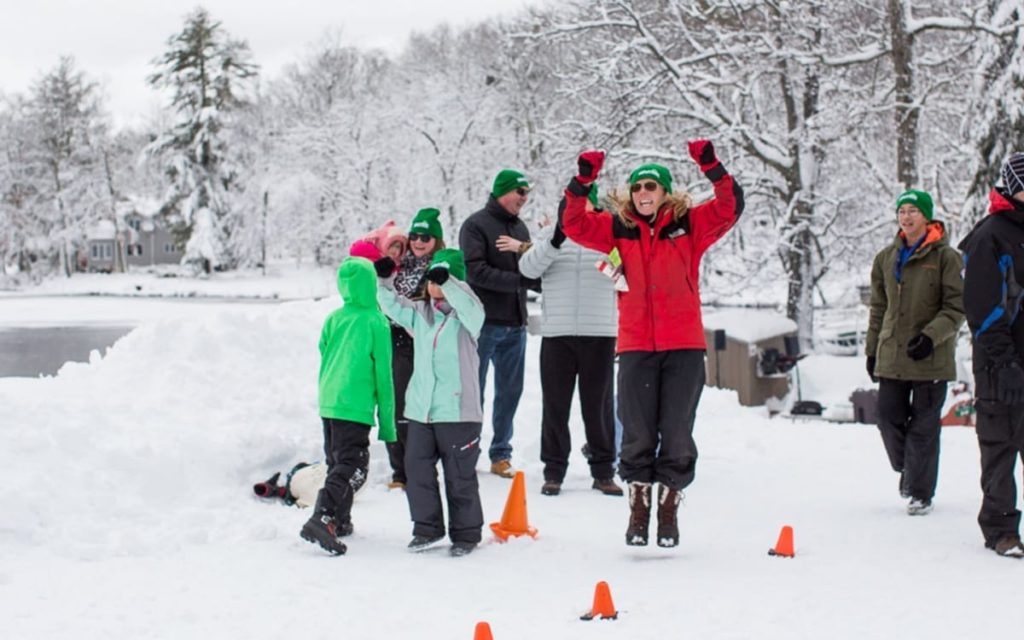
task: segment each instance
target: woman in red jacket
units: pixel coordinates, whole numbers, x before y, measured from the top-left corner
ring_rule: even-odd
[[[571,180],[565,193],[567,204],[560,222],[566,235],[581,245],[606,253],[617,248],[629,291],[618,292],[619,322],[617,349],[619,356],[618,393],[620,415],[624,428],[619,475],[628,483],[631,513],[625,541],[629,545],[647,545],[653,482],[659,482],[657,544],[666,548],[678,545],[677,508],[684,490],[693,480],[698,452],[692,436],[695,414],[705,379],[705,345],[698,285],[700,258],[734,224],[743,210],[743,193],[715,156],[713,145],[708,139],[689,142],[690,154],[713,185],[715,198],[694,207],[690,194],[673,192],[671,172],[659,164],[644,164],[634,170],[629,179],[629,193],[613,198],[618,213],[586,213],[585,205],[591,184],[596,180],[605,157],[602,151],[586,151],[579,156],[579,174]]]

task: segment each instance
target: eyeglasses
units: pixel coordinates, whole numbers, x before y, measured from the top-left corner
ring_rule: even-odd
[[[425,243],[430,241],[434,237],[429,234],[425,233],[409,233],[408,237],[410,241],[423,242]]]
[[[639,182],[632,184],[630,188],[631,193],[638,193],[642,189],[647,191],[652,192],[656,191],[659,185],[657,182],[649,181]]]
[[[529,195],[530,190],[528,188],[520,187],[515,190],[518,195],[521,196],[525,197]]]

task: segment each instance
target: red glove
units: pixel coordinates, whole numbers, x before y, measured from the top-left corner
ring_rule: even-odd
[[[702,172],[706,172],[713,168],[719,164],[712,142],[706,139],[699,139],[688,142],[688,149],[691,156],[695,162],[699,165]]]
[[[604,150],[589,150],[581,153],[578,158],[578,174],[575,179],[582,185],[589,185],[597,179],[604,162],[605,154]]]

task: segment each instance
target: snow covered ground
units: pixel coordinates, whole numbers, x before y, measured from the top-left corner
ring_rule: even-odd
[[[701,453],[697,476],[680,511],[682,545],[676,550],[625,547],[626,501],[592,492],[578,441],[562,496],[540,496],[538,339],[529,339],[526,391],[517,416],[514,462],[526,472],[530,523],[540,530],[538,539],[486,544],[466,558],[452,559],[442,550],[413,556],[404,550],[411,533],[404,493],[387,490],[388,469],[383,444],[373,443],[370,481],[357,497],[348,556],[333,558],[297,537],[308,512],[253,498],[250,485],[299,461],[320,459],[321,433],[316,404],[317,342],[321,320],[339,301],[334,297],[269,305],[192,305],[188,314],[136,314],[142,325],[93,362],[66,365],[55,378],[0,378],[0,465],[5,479],[0,507],[0,637],[13,639],[168,638],[245,638],[249,640],[301,637],[471,639],[476,621],[489,621],[496,640],[516,638],[923,638],[1002,637],[1019,632],[1024,565],[984,550],[975,519],[979,501],[977,446],[972,428],[945,428],[936,509],[927,517],[907,517],[874,427],[770,418],[763,408],[739,408],[733,392],[706,388],[695,431]],[[804,398],[843,403],[852,389],[869,384],[860,359],[814,355],[801,363]],[[486,521],[500,519],[510,483],[486,472],[483,458],[478,466]],[[608,581],[620,615],[617,621],[581,622],[598,580]],[[796,559],[767,556],[783,524],[795,527]],[[74,318],[82,298],[63,300],[65,317]],[[121,300],[122,314],[144,302]],[[573,434],[583,433],[577,414]]]

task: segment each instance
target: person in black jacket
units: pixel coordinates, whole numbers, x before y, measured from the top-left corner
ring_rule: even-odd
[[[978,519],[987,546],[1001,556],[1024,557],[1024,549],[1019,536],[1021,513],[1017,508],[1017,489],[1014,475],[1017,456],[1024,455],[1024,326],[1020,316],[1024,278],[1024,153],[1014,153],[1002,166],[1001,183],[990,194],[989,215],[978,222],[959,247],[964,252],[964,306],[973,341],[973,365],[976,387],[977,434],[981,456],[981,481],[983,500]]]
[[[508,478],[514,475],[511,463],[513,420],[523,388],[527,314],[526,303],[526,288],[540,289],[539,281],[523,278],[518,271],[519,252],[501,251],[496,244],[500,236],[508,236],[522,242],[526,248],[530,237],[527,227],[518,217],[529,196],[530,183],[521,172],[505,168],[495,178],[490,196],[484,208],[468,217],[460,229],[459,244],[464,254],[470,286],[483,303],[486,319],[478,342],[480,390],[483,398],[489,364],[493,359],[495,370],[494,397],[492,413],[493,436],[489,451],[492,473]]]

